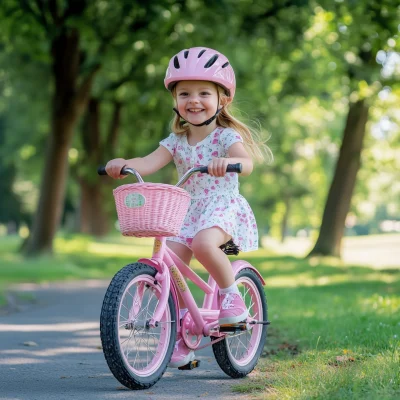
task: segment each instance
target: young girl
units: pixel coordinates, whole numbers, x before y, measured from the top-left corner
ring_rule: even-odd
[[[227,58],[216,50],[200,47],[181,51],[170,60],[164,82],[166,87],[172,94],[175,101],[175,118],[172,125],[174,131],[168,137],[160,142],[160,146],[152,153],[143,158],[125,159],[115,159],[108,162],[106,168],[107,174],[116,179],[125,178],[120,173],[124,166],[134,168],[143,176],[152,174],[173,160],[180,178],[189,168],[200,165],[207,165],[209,174],[198,174],[191,177],[184,187],[192,196],[191,203],[179,236],[168,238],[168,245],[188,266],[193,255],[207,270],[219,285],[220,302],[219,324],[235,324],[246,319],[248,312],[237,287],[230,261],[220,247],[232,239],[241,251],[249,251],[258,249],[258,232],[253,213],[248,203],[239,193],[238,177],[236,173],[226,173],[227,164],[242,163],[242,176],[248,176],[253,170],[252,158],[263,159],[264,149],[269,155],[269,150],[264,144],[256,142],[249,128],[231,115],[229,111],[229,106],[234,97],[236,85],[234,72]],[[178,336],[170,367],[177,367],[185,365],[194,359],[194,352],[186,346],[182,338]],[[180,297],[181,318],[187,310]]]

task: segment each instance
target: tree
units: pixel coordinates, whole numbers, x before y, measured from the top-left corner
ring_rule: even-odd
[[[102,59],[110,45],[124,29],[137,29],[142,23],[143,15],[149,6],[122,1],[118,2],[102,1],[104,2],[69,0],[63,3],[53,0],[46,3],[38,0],[22,0],[18,1],[7,1],[2,4],[5,15],[11,20],[10,31],[19,33],[27,43],[33,44],[32,50],[25,43],[22,50],[28,54],[39,49],[41,44],[47,46],[54,87],[53,92],[51,119],[51,130],[48,140],[38,206],[29,238],[25,247],[26,254],[33,255],[45,252],[52,252],[52,242],[60,220],[68,168],[68,153],[76,126],[89,98],[94,78],[100,68]]]
[[[343,38],[339,41],[342,60],[338,57],[344,64],[345,76],[349,79],[350,94],[348,99],[349,107],[343,134],[343,138],[332,183],[327,198],[318,239],[309,255],[325,255],[340,256],[340,252],[346,217],[350,208],[351,200],[361,162],[361,156],[370,106],[382,86],[381,67],[376,62],[378,51],[393,51],[390,44],[395,43],[393,37],[397,32],[399,16],[399,10],[393,1],[387,1],[383,4],[379,2],[359,3],[353,5],[339,4],[332,11],[326,12],[320,8],[320,13],[325,15],[331,23],[331,27]]]

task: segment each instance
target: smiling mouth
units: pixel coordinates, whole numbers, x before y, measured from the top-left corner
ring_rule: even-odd
[[[198,113],[204,111],[204,109],[188,109],[188,111],[194,113]]]

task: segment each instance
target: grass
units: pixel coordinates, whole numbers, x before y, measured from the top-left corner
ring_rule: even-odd
[[[242,255],[260,270],[265,279],[271,324],[264,353],[255,371],[246,379],[238,382],[233,390],[246,393],[253,399],[400,399],[400,269],[376,270],[368,267],[347,265],[333,259],[313,259],[305,260],[290,256],[275,256],[263,250]],[[153,241],[144,239],[116,238],[101,242],[80,236],[60,237],[55,242],[57,254],[54,258],[42,258],[35,260],[24,260],[17,253],[19,242],[16,238],[0,238],[0,281],[6,285],[13,282],[40,282],[64,279],[99,278],[109,278],[120,268],[134,259],[150,256]],[[202,267],[195,263],[194,267],[198,274]]]
[[[328,263],[302,260],[290,257],[254,261],[266,278],[266,290],[269,306],[269,318],[272,322],[265,353],[253,375],[243,384],[235,386],[237,391],[251,393],[253,399],[400,399],[400,270],[377,271],[369,268],[342,265],[332,260]]]

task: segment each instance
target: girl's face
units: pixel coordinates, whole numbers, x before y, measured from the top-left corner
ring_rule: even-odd
[[[177,108],[181,116],[187,121],[193,124],[200,124],[212,117],[213,117],[219,107],[219,99],[217,87],[214,83],[206,81],[181,81],[177,83],[176,90],[176,96]]]

